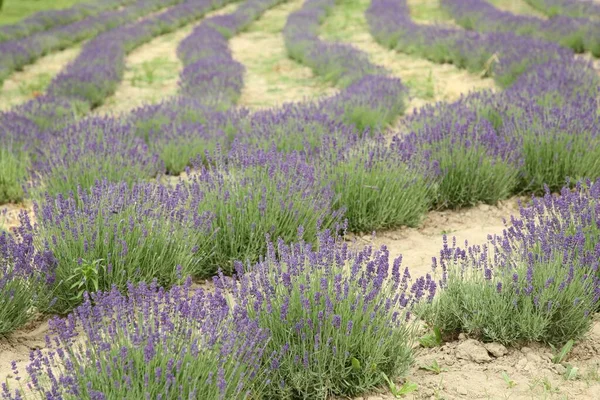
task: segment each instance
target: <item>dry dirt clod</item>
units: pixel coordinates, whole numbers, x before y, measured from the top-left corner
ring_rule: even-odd
[[[558,374],[560,375],[564,375],[566,372],[566,367],[560,364],[555,364],[553,367],[554,371]]]
[[[483,347],[482,343],[472,339],[468,339],[458,345],[456,349],[456,357],[460,359],[472,361],[478,363],[482,363],[491,361],[490,357],[487,350]]]
[[[520,370],[524,369],[527,364],[527,359],[524,357],[517,362],[516,367],[517,370]]]
[[[458,337],[459,342],[460,341],[463,341],[467,339],[466,335],[464,333],[460,333]]]
[[[539,355],[532,352],[530,352],[526,354],[526,358],[530,361],[534,363],[540,363],[542,362],[542,358]]]
[[[484,344],[485,349],[492,355],[497,358],[499,358],[507,354],[508,351],[506,347],[501,344],[494,342],[490,343],[488,343]]]

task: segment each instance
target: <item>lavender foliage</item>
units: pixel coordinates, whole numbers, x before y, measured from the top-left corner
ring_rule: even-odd
[[[600,282],[598,272],[599,241],[598,208],[599,183],[578,183],[575,192],[566,187],[558,198],[549,192],[542,198],[534,199],[530,206],[521,208],[520,218],[513,218],[502,236],[490,236],[486,245],[457,247],[455,241],[451,246],[446,242],[440,253],[439,264],[434,262],[434,268],[441,269],[440,295],[421,311],[426,321],[450,335],[462,332],[478,336],[485,340],[514,344],[521,342],[540,341],[558,345],[585,335],[591,325],[591,314],[597,309],[600,296]]]
[[[45,312],[52,295],[46,291],[47,285],[52,284],[54,280],[54,269],[55,261],[52,253],[44,249],[40,251],[36,250],[33,236],[22,230],[15,236],[6,232],[0,232],[0,337],[4,337],[29,321],[36,312]]]
[[[260,363],[268,336],[255,322],[237,313],[231,313],[224,292],[211,293],[198,289],[193,292],[190,281],[166,291],[155,284],[128,285],[127,296],[114,289],[93,295],[65,319],[56,318],[50,322],[51,334],[46,340],[49,353],[33,350],[27,368],[27,385],[21,390],[10,391],[7,387],[2,394],[2,399],[21,399],[25,389],[33,398],[72,400],[84,398],[97,399],[129,398],[150,399],[245,399],[260,396],[260,385],[254,384],[261,379]]]
[[[407,371],[411,361],[411,343],[414,326],[409,320],[412,305],[428,293],[433,296],[436,285],[432,280],[422,278],[410,287],[410,274],[401,268],[401,259],[396,260],[390,267],[388,250],[384,248],[374,252],[370,247],[355,253],[345,245],[340,245],[326,233],[319,235],[318,247],[314,250],[304,241],[287,247],[280,241],[276,248],[270,244],[267,258],[244,273],[242,264],[237,265],[239,279],[221,283],[232,290],[238,311],[258,321],[259,327],[270,330],[270,338],[265,348],[265,354],[271,357],[263,362],[262,368],[269,372],[265,398],[299,398],[326,399],[333,395],[354,396],[367,391],[383,383],[382,373],[391,376],[397,376]]]
[[[63,314],[82,303],[84,293],[110,289],[113,285],[123,291],[128,282],[149,282],[155,279],[163,286],[170,286],[179,282],[187,276],[197,274],[202,270],[212,252],[212,213],[198,213],[188,205],[201,199],[191,199],[188,191],[149,183],[141,183],[128,187],[125,183],[113,184],[105,181],[96,183],[89,191],[82,191],[66,196],[46,197],[43,202],[33,204],[37,224],[32,227],[28,223],[30,233],[34,235],[37,248],[50,248],[56,259],[56,278],[53,290],[56,300],[53,310]]]

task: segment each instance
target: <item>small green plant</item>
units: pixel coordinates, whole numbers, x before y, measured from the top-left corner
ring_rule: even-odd
[[[555,352],[555,354],[552,359],[552,362],[556,364],[561,364],[566,358],[572,349],[574,345],[574,341],[572,339],[568,341],[564,344],[564,346],[559,350],[561,351],[556,352],[556,348],[552,347]]]
[[[431,348],[441,346],[443,343],[443,339],[441,331],[438,327],[434,327],[432,331],[418,339],[419,343],[426,348]]]
[[[400,398],[418,390],[418,385],[414,383],[407,380],[399,387],[391,380],[390,380],[386,374],[382,372],[382,376],[387,384],[390,391],[396,398]]]
[[[134,73],[134,75],[131,79],[132,86],[150,86],[165,79],[164,74],[169,70],[173,63],[165,58],[155,58],[151,60],[143,62],[139,68]]]
[[[579,373],[578,375],[579,370],[578,367],[573,366],[571,365],[567,365],[566,370],[563,376],[565,380],[574,380],[579,378]]]
[[[437,375],[438,375],[443,372],[447,372],[448,371],[446,368],[442,368],[437,361],[437,360],[434,359],[430,365],[424,365],[419,367],[419,368],[427,371],[432,372]]]
[[[512,388],[516,386],[517,384],[514,380],[510,378],[508,374],[504,371],[502,371],[502,377],[506,384],[508,388]]]
[[[98,259],[90,261],[83,259],[73,261],[78,265],[73,268],[73,274],[66,279],[66,283],[73,294],[70,299],[71,301],[78,302],[83,301],[83,294],[86,292],[93,293],[98,291],[100,278],[106,273],[106,265],[101,263],[105,260],[103,259]]]
[[[24,96],[37,96],[42,94],[46,89],[49,85],[52,79],[51,75],[47,73],[42,73],[31,79],[23,82],[19,83],[19,92]]]

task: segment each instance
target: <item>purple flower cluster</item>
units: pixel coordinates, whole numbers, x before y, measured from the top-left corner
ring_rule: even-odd
[[[215,293],[192,289],[190,280],[183,286],[177,286],[167,291],[153,284],[129,285],[126,297],[115,289],[94,295],[65,319],[55,319],[50,322],[52,336],[46,339],[49,352],[33,351],[26,369],[28,377],[26,390],[49,399],[109,399],[118,398],[159,399],[164,398],[233,399],[256,398],[252,394],[259,393],[261,373],[259,369],[268,335],[256,322],[231,311],[224,294],[217,289]],[[12,393],[4,383],[3,399],[21,399],[23,393],[18,390]]]
[[[463,27],[483,32],[510,32],[520,35],[530,36],[552,41],[571,48],[576,52],[591,51],[595,56],[600,56],[600,23],[583,18],[578,19],[560,16],[546,20],[534,16],[516,15],[496,8],[485,0],[442,0],[441,4],[456,20]]]
[[[128,5],[135,2],[135,0],[107,0],[100,3],[93,3],[87,2],[78,4],[66,9],[41,11],[14,24],[8,25],[4,25],[0,27],[0,42],[17,39],[42,31],[76,22],[89,17],[97,15],[102,12]]]

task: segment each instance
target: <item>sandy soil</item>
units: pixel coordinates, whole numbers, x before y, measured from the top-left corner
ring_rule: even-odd
[[[288,58],[283,38],[281,32],[290,13],[299,9],[303,5],[303,0],[293,0],[267,11],[260,19],[249,26],[247,31],[233,37],[229,42],[234,58],[246,67],[246,73],[244,79],[244,87],[238,104],[253,109],[277,106],[284,103],[310,100],[320,97],[334,94],[337,90],[319,78],[314,76],[311,69]]]
[[[418,385],[419,389],[404,398],[411,399],[508,399],[515,400],[548,399],[565,399],[588,400],[600,398],[600,316],[597,316],[588,338],[575,345],[570,354],[562,364],[552,364],[553,352],[551,348],[539,345],[530,345],[526,347],[506,349],[497,344],[493,347],[470,339],[463,338],[459,341],[446,343],[440,347],[429,349],[420,348],[416,350],[416,361],[407,378]],[[389,392],[361,397],[370,400],[390,400],[395,398]],[[442,371],[437,373],[422,368],[432,365],[435,360]],[[578,369],[571,379],[565,378],[568,365]]]
[[[20,225],[19,216],[22,211],[26,211],[32,221],[34,220],[33,209],[33,204],[27,200],[22,203],[18,204],[8,204],[0,205],[0,231],[5,230],[12,230]]]
[[[403,264],[409,268],[413,277],[422,276],[431,272],[432,258],[438,256],[443,244],[443,236],[447,235],[450,242],[454,236],[459,245],[463,245],[467,241],[471,244],[485,243],[489,234],[501,234],[505,227],[504,220],[509,221],[511,216],[519,214],[519,199],[515,198],[500,202],[497,206],[481,205],[471,208],[460,210],[431,211],[427,215],[420,228],[405,228],[377,233],[373,236],[369,235],[356,237],[357,244],[362,245],[368,244],[377,247],[384,245],[389,249],[391,260],[402,254]]]
[[[489,78],[483,79],[479,76],[457,68],[449,64],[438,64],[416,57],[392,51],[378,44],[370,35],[364,13],[370,4],[369,0],[352,1],[352,5],[341,4],[335,8],[325,21],[321,29],[322,35],[325,39],[341,41],[351,44],[369,55],[372,62],[389,70],[391,74],[400,78],[411,90],[411,98],[407,112],[418,108],[427,103],[438,101],[450,101],[458,99],[460,95],[475,90],[495,88],[495,82]],[[426,4],[432,0],[425,0]]]
[[[80,51],[81,47],[77,46],[47,55],[38,59],[35,63],[25,66],[22,71],[16,72],[6,79],[0,89],[0,111],[4,111],[14,106],[24,103],[29,100],[44,93],[53,78],[68,64],[76,58]]]
[[[158,102],[176,94],[178,90],[179,75],[183,66],[176,53],[178,44],[189,35],[200,22],[197,21],[173,32],[156,38],[132,51],[127,57],[125,74],[114,95],[108,98],[103,105],[94,110],[98,114],[116,114],[128,112],[145,104]],[[232,4],[208,14],[203,19],[213,16],[232,12],[238,5]]]

